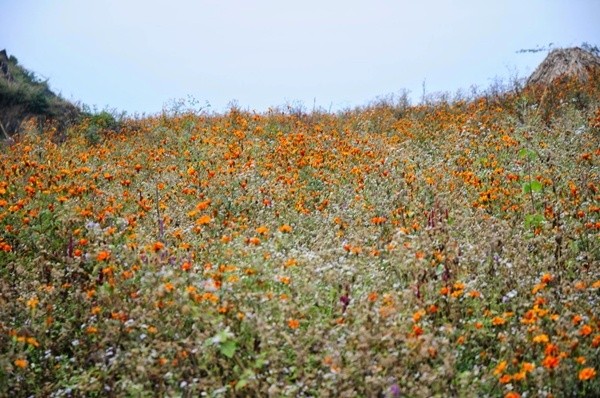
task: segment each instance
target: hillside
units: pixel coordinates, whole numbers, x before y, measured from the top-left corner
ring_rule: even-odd
[[[173,114],[125,121],[116,129],[91,129],[89,119],[71,129],[60,145],[40,134],[25,133],[0,152],[0,396],[200,396],[376,396],[600,396],[600,176],[600,74],[592,73],[586,82],[567,78],[550,87],[532,86],[519,92],[418,106],[381,104],[339,114],[272,112],[257,114],[234,109],[224,115]]]
[[[6,50],[1,50],[0,58],[0,135],[11,136],[18,132],[24,120],[34,119],[40,123],[47,121],[56,121],[60,131],[69,123],[73,121],[79,116],[80,112],[78,108],[51,91],[46,81],[38,79],[35,74],[22,67],[14,56],[8,56]]]

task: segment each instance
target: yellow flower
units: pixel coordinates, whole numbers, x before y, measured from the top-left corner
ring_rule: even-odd
[[[27,307],[32,308],[30,309],[34,309],[38,306],[39,302],[39,299],[35,296],[31,298],[27,301]]]
[[[541,334],[534,337],[533,340],[534,343],[540,343],[540,344],[549,342],[549,339],[547,335],[545,334]]]
[[[493,374],[497,376],[503,373],[507,366],[507,361],[501,361],[496,367],[493,372]]]

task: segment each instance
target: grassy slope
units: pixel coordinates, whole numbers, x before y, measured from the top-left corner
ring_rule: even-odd
[[[126,122],[120,134],[106,134],[98,146],[86,142],[84,121],[61,146],[32,133],[0,152],[0,394],[78,395],[197,394],[300,396],[430,396],[434,395],[501,396],[511,391],[536,396],[571,393],[600,395],[600,379],[579,380],[600,369],[599,270],[600,250],[600,142],[599,79],[579,89],[571,82],[545,93],[528,92],[461,103],[400,109],[384,105],[339,115],[246,114],[235,110],[223,116],[178,115]]]

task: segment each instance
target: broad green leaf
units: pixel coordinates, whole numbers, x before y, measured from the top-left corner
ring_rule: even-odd
[[[534,192],[541,192],[542,190],[542,184],[538,181],[537,180],[531,182],[531,190]]]
[[[529,183],[523,183],[522,188],[524,193],[526,194],[531,192],[531,184]]]
[[[232,340],[230,340],[223,342],[220,346],[220,352],[224,355],[229,358],[232,358],[235,352],[237,347],[236,342]]]

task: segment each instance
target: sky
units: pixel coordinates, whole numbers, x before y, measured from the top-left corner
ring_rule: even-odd
[[[547,53],[517,53],[520,49],[575,46],[585,42],[600,46],[600,0],[431,0],[427,1],[285,0],[72,0],[0,0],[0,48],[15,56],[23,66],[49,81],[50,87],[67,99],[104,109],[124,111],[130,114],[154,114],[173,107],[180,100],[186,100],[189,107],[223,113],[234,104],[243,109],[265,112],[269,107],[303,107],[309,111],[314,108],[335,111],[365,105],[379,98],[407,91],[414,104],[426,93],[469,91],[471,87],[486,88],[496,81],[529,76]]]

